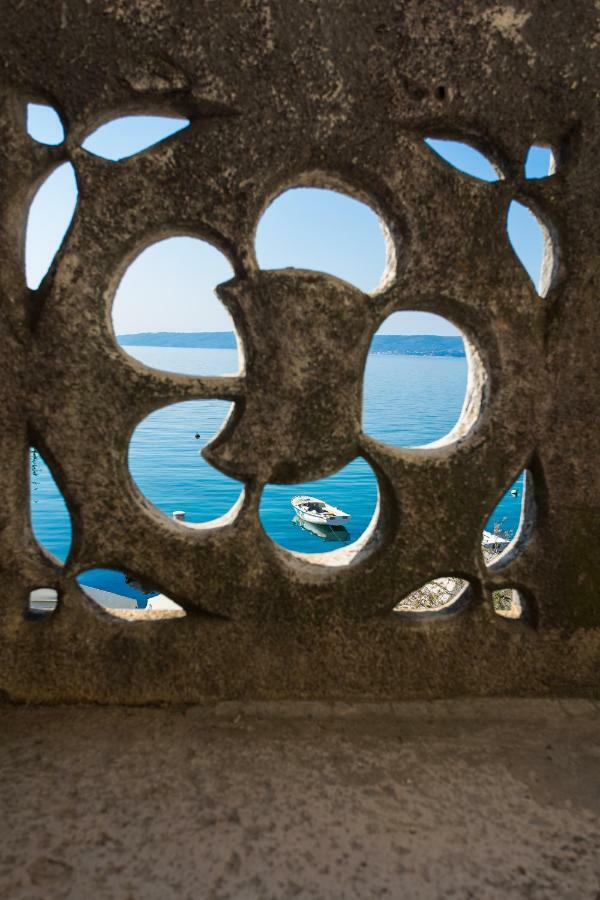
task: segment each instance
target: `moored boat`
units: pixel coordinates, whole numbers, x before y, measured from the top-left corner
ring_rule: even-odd
[[[344,526],[350,521],[351,517],[348,513],[317,498],[306,495],[297,495],[291,499],[291,504],[299,518],[306,522],[318,525],[324,525],[332,527],[337,526]]]

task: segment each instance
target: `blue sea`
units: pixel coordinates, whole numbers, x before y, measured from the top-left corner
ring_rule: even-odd
[[[211,521],[227,512],[239,498],[243,485],[213,469],[199,453],[221,427],[232,405],[222,401],[192,401],[173,405],[150,415],[140,423],[133,436],[129,453],[130,474],[146,497],[170,518],[175,510],[185,511],[187,522]],[[449,432],[460,415],[466,388],[467,366],[465,358],[417,357],[387,354],[369,354],[365,374],[363,423],[365,432],[382,441],[399,446],[417,446],[435,441]],[[376,477],[366,460],[359,458],[331,477],[295,485],[267,485],[260,504],[261,523],[269,536],[285,548],[311,553],[326,552],[358,538],[370,522],[377,499]],[[70,522],[65,504],[42,458],[33,451],[31,466],[31,508],[33,529],[37,539],[60,560],[67,558],[71,540]],[[214,375],[235,373],[238,369],[237,350],[128,347],[123,349],[150,367],[182,373]],[[295,518],[289,500],[297,493],[313,494],[352,514],[347,530],[306,530]],[[138,606],[145,606],[147,594],[128,582],[124,573],[96,569],[80,576],[81,583],[138,599]],[[491,531],[496,523],[505,534],[513,535],[518,526],[521,508],[522,476],[513,485],[519,493],[516,498],[508,491],[492,513],[487,526]]]

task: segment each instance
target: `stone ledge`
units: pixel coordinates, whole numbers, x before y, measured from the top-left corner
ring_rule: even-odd
[[[461,701],[410,704],[217,704],[212,706],[163,709],[71,707],[0,709],[0,805],[4,812],[0,832],[4,861],[0,865],[0,894],[13,900],[144,897],[153,900],[184,900],[201,895],[212,898],[315,897],[476,897],[480,900],[528,897],[540,898],[595,897],[600,877],[600,797],[597,777],[600,718],[598,706],[585,700]]]

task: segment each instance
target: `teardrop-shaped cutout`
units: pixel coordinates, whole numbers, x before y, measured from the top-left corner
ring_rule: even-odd
[[[82,145],[83,149],[95,155],[109,160],[116,161],[132,156],[157,144],[174,134],[189,126],[190,121],[184,117],[164,116],[124,116],[106,123],[87,136]]]
[[[224,475],[209,464],[201,454],[202,449],[221,429],[233,406],[225,401],[209,400],[178,403],[160,409],[146,417],[135,430],[129,447],[129,466],[132,477],[145,497],[167,516],[187,527],[205,527],[222,519],[238,506],[243,488],[239,482]]]
[[[359,457],[333,475],[315,481],[292,485],[281,485],[269,484],[264,488],[259,507],[260,520],[264,530],[274,542],[286,549],[302,553],[325,553],[345,545],[352,545],[360,539],[371,525],[378,501],[378,489],[376,476],[366,459]]]
[[[60,249],[76,209],[78,192],[74,168],[71,163],[64,163],[52,172],[41,185],[31,202],[27,222],[25,242],[25,274],[28,287],[34,290],[38,288]]]
[[[500,555],[516,535],[520,525],[522,515],[525,480],[525,471],[523,471],[504,494],[493,510],[486,524],[482,537],[482,548],[484,556],[488,564]]]
[[[507,231],[510,243],[519,261],[529,276],[538,295],[544,297],[549,290],[554,264],[554,252],[550,233],[539,217],[530,209],[519,201],[513,200],[509,206],[507,218]]]
[[[494,164],[479,151],[467,143],[455,140],[426,138],[425,143],[439,156],[452,167],[476,179],[487,182],[497,182],[502,176]]]
[[[469,366],[463,336],[447,319],[426,313],[400,312],[388,317],[372,340],[365,368],[363,396],[363,428],[366,434],[391,445],[407,447],[425,446],[450,437],[461,418],[469,386]]]
[[[521,472],[519,476],[503,496],[494,509],[484,529],[482,539],[482,552],[487,565],[494,569],[503,567],[521,553],[535,528],[536,510],[535,490],[533,476],[530,470],[526,469]]]
[[[525,175],[527,179],[537,179],[547,177],[553,174],[556,170],[556,158],[551,148],[539,145],[532,145],[529,149],[525,163]]]
[[[421,615],[441,611],[456,611],[463,608],[467,604],[470,594],[470,585],[468,581],[454,576],[444,576],[426,583],[422,587],[403,598],[393,610],[398,613],[416,613]]]
[[[210,243],[192,237],[172,237],[150,245],[137,256],[125,271],[117,290],[112,309],[113,325],[118,342],[129,355],[153,368],[193,375],[224,375],[239,373],[241,362],[234,324],[228,311],[214,292],[214,287],[232,277],[233,271],[226,257]]]
[[[279,195],[265,211],[259,222],[256,234],[256,249],[257,259],[262,269],[277,269],[291,267],[328,273],[349,282],[365,292],[373,291],[381,282],[386,268],[386,243],[381,222],[376,213],[366,204],[338,191],[316,188],[292,188]]]
[[[48,467],[37,449],[31,447],[29,456],[30,474],[30,513],[33,532],[38,543],[49,553],[62,562],[67,558],[71,547],[72,529],[69,512],[63,497]]]
[[[64,129],[60,118],[57,112],[50,106],[43,104],[29,103],[27,106],[27,133],[36,141],[48,145],[60,145],[64,140]]]

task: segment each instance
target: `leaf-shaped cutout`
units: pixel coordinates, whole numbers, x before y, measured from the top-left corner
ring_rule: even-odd
[[[445,576],[426,583],[422,587],[403,598],[394,609],[394,612],[406,614],[431,614],[441,610],[446,611],[457,611],[462,608],[468,603],[471,594],[469,581],[453,576]]]
[[[30,447],[30,513],[33,532],[39,544],[55,557],[64,562],[70,551],[72,532],[70,516],[64,499],[48,467],[37,449]]]
[[[48,145],[58,145],[62,143],[65,137],[64,130],[61,120],[58,114],[52,107],[43,104],[29,103],[27,106],[27,133],[36,141]]]
[[[532,472],[525,468],[496,505],[486,524],[482,537],[482,551],[485,562],[493,570],[502,569],[519,555],[527,544],[535,526],[537,514],[534,478]]]
[[[513,200],[509,206],[507,218],[507,231],[510,243],[518,259],[529,276],[538,295],[544,297],[550,286],[552,272],[554,267],[554,251],[549,232],[538,217],[529,208],[519,201]]]
[[[504,494],[493,510],[486,524],[482,537],[482,547],[484,555],[489,565],[508,545],[518,532],[521,522],[523,511],[523,502],[525,482],[525,471],[523,471]]]
[[[64,163],[52,172],[41,185],[31,202],[27,222],[25,241],[25,267],[26,281],[29,288],[37,289],[50,267],[61,246],[76,209],[78,193],[74,169],[71,163]]]
[[[109,160],[116,161],[129,157],[149,148],[190,125],[189,120],[181,117],[145,116],[121,116],[104,124],[89,135],[82,144],[83,149],[95,155]]]
[[[488,182],[496,182],[502,177],[493,163],[488,160],[483,154],[470,145],[461,141],[442,139],[426,138],[425,143],[448,164],[471,177]]]
[[[529,179],[537,179],[547,177],[553,174],[556,170],[556,160],[552,149],[548,147],[539,145],[532,145],[529,149],[525,163],[525,176]]]
[[[304,187],[289,189],[278,196],[266,210],[258,223],[256,235],[256,251],[259,264],[263,269],[275,269],[291,267],[318,271],[330,274],[349,282],[365,292],[371,291],[379,285],[386,268],[386,242],[379,217],[368,205],[340,192],[321,188]]]

